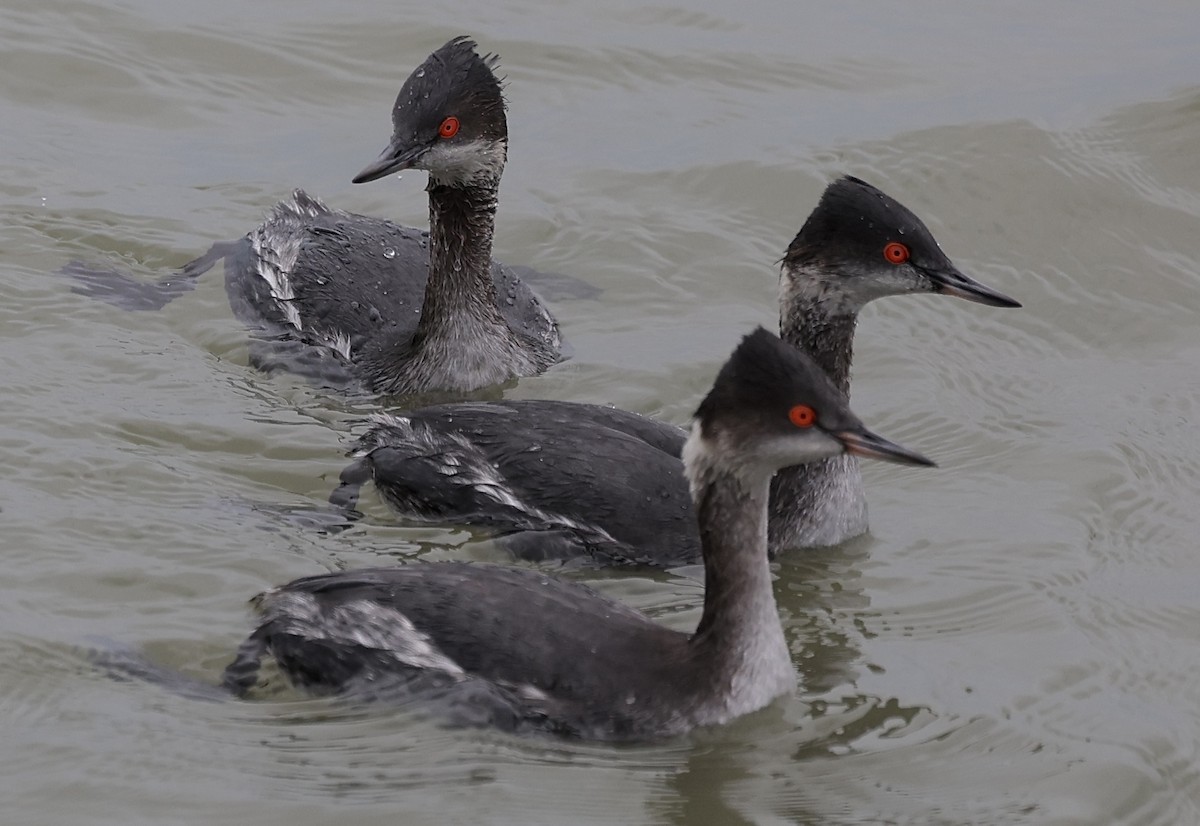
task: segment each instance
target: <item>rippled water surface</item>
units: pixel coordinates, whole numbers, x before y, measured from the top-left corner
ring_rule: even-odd
[[[4,577],[0,578],[0,781],[7,823],[650,823],[1179,824],[1200,822],[1200,437],[1198,242],[1200,235],[1200,7],[1191,2],[1066,4],[826,3],[465,2],[453,4],[8,0],[0,10],[0,249]],[[370,406],[252,370],[217,273],[160,313],[128,313],[74,294],[56,270],[75,258],[123,268],[149,280],[251,227],[296,185],[344,208],[425,223],[422,174],[352,188],[348,180],[385,145],[397,85],[429,51],[464,30],[504,58],[513,140],[503,190],[496,253],[506,261],[569,274],[598,287],[599,296],[554,302],[577,357],[507,395],[602,401],[683,422],[736,339],[753,324],[775,322],[776,261],[831,177],[848,171],[870,180],[920,213],[961,268],[1026,303],[1010,312],[932,296],[885,300],[867,308],[858,335],[854,406],[873,428],[939,459],[940,471],[867,467],[873,534],[844,547],[781,560],[776,589],[801,682],[794,696],[729,727],[654,746],[617,749],[443,729],[405,709],[355,708],[285,696],[256,703],[210,703],[99,675],[82,650],[100,636],[212,683],[249,626],[245,600],[266,586],[323,570],[428,558],[496,558],[494,550],[459,530],[398,528],[372,495],[364,524],[334,537],[302,529],[279,511],[321,505]],[[586,576],[680,629],[697,621],[701,589],[690,570],[652,577]]]

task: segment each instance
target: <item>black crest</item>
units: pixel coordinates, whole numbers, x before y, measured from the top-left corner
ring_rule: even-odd
[[[481,137],[504,138],[507,134],[502,83],[495,73],[499,59],[493,54],[479,55],[476,42],[465,36],[460,36],[452,39],[431,54],[406,80],[397,97],[393,111],[393,123],[396,135],[413,144],[434,141],[443,118],[454,115],[462,121],[464,129]]]
[[[949,262],[923,221],[904,205],[872,185],[852,176],[844,176],[829,184],[816,207],[789,246],[783,262],[791,266],[814,264],[835,267],[849,262],[880,261],[884,245],[893,241],[905,244],[909,248],[913,264],[935,267],[950,266]]]
[[[819,423],[827,429],[843,429],[862,425],[847,406],[844,398],[821,368],[802,352],[780,340],[778,336],[760,327],[743,339],[719,373],[710,392],[699,406],[696,415],[705,429],[719,420],[738,419],[770,432],[789,429],[788,410],[799,404],[809,405],[817,411]]]

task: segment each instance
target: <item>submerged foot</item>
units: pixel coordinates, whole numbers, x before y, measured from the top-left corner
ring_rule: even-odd
[[[203,255],[187,263],[180,271],[157,281],[141,281],[131,274],[77,260],[70,262],[59,271],[73,281],[72,292],[94,298],[130,311],[160,310],[175,299],[193,290],[199,276],[206,272],[218,261],[235,250],[238,242],[215,244]]]

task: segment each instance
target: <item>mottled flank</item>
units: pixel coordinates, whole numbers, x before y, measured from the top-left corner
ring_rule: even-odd
[[[257,274],[267,282],[271,297],[287,322],[300,332],[304,329],[295,300],[292,277],[302,246],[306,239],[309,225],[317,218],[329,215],[330,211],[323,203],[300,190],[295,190],[292,199],[279,202],[263,224],[247,235],[250,241]]]
[[[278,633],[333,646],[355,646],[382,652],[403,666],[441,671],[458,680],[466,675],[463,669],[434,646],[429,637],[416,629],[408,618],[399,610],[368,599],[359,599],[322,606],[313,595],[284,589],[274,589],[260,595],[255,601],[265,623],[275,623]]]
[[[477,444],[461,433],[436,429],[428,420],[381,414],[371,416],[374,426],[354,454],[359,457],[369,457],[376,449],[385,448],[395,453],[404,452],[427,465],[427,470],[443,478],[445,484],[464,489],[461,494],[471,499],[482,512],[506,512],[506,518],[516,523],[535,525],[549,531],[562,529],[587,535],[592,542],[615,545],[616,540],[601,528],[574,520],[561,513],[544,511],[523,500],[497,464]],[[397,510],[416,517],[436,518],[437,509],[419,486],[403,489],[396,486],[381,488]]]
[[[403,416],[377,416],[356,447],[356,460],[342,475],[342,484],[330,499],[341,508],[354,507],[361,483],[372,479],[385,500],[401,514],[423,520],[468,522],[497,532],[500,542],[519,556],[536,559],[586,557],[609,564],[681,564],[699,559],[698,540],[688,494],[678,461],[685,434],[678,428],[615,408],[547,400],[513,400],[439,405],[409,412]],[[649,505],[661,508],[660,519],[644,522],[632,517]],[[694,541],[673,545],[681,535]]]

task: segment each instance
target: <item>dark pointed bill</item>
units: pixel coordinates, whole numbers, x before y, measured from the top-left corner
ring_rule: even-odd
[[[857,431],[841,431],[832,434],[845,445],[846,452],[854,455],[882,460],[902,464],[931,467],[937,467],[933,461],[918,453],[890,441],[867,430]]]
[[[356,184],[373,181],[395,172],[410,168],[416,159],[427,150],[425,146],[413,146],[393,140],[377,159],[357,174],[351,181]]]
[[[956,269],[951,268],[947,270],[925,270],[926,274],[937,286],[937,292],[992,306],[1017,308],[1022,306],[1019,302],[967,276]]]

